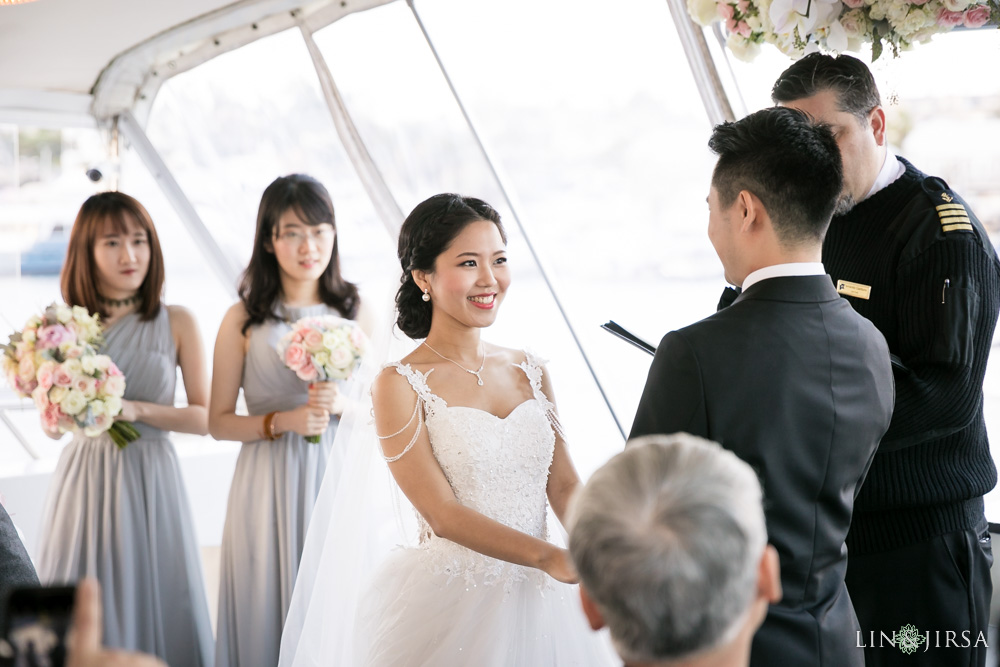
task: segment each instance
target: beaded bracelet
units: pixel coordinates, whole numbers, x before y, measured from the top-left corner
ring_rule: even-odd
[[[276,440],[277,436],[274,430],[275,422],[275,417],[278,411],[272,411],[265,416],[263,423],[264,438],[270,441]]]

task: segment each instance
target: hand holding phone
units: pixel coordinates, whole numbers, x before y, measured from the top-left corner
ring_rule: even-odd
[[[16,667],[142,667],[166,667],[164,663],[155,657],[143,654],[108,650],[102,646],[102,614],[99,585],[95,579],[83,579],[77,587],[36,587],[15,589],[8,598],[6,620],[0,645],[0,665]]]

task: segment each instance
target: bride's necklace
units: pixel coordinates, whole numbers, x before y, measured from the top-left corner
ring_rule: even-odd
[[[141,298],[139,292],[129,297],[122,299],[110,299],[100,295],[97,297],[99,302],[105,305],[113,307],[126,307],[140,302]]]
[[[424,341],[423,345],[429,348],[433,352],[443,359],[452,363],[468,373],[477,377],[479,387],[485,385],[480,374],[484,370],[485,364],[485,349],[481,340],[481,346],[482,362],[478,370],[473,370],[466,368],[457,362],[445,356]]]

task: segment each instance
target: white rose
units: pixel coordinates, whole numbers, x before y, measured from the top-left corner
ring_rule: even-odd
[[[105,402],[99,399],[91,401],[89,405],[91,413],[95,417],[107,414],[107,407]]]
[[[48,394],[50,402],[58,404],[62,402],[68,392],[67,388],[58,386],[54,386],[49,390],[49,394]]]
[[[69,322],[73,319],[73,315],[72,311],[68,306],[64,305],[59,305],[56,309],[56,318],[60,323],[65,324]]]
[[[29,343],[33,343],[37,341],[37,335],[35,329],[25,329],[22,334],[22,340]]]
[[[75,389],[70,389],[60,403],[61,410],[68,415],[74,416],[80,413],[87,405],[87,400],[82,392]]]
[[[117,375],[113,376],[109,376],[105,381],[103,389],[104,393],[109,396],[116,396],[120,397],[123,395],[125,387],[125,381],[123,376]]]
[[[726,45],[736,58],[746,62],[752,62],[760,52],[759,44],[746,39],[735,33],[728,35]]]
[[[79,359],[69,359],[62,363],[63,369],[73,376],[83,374],[83,365]]]
[[[892,24],[901,24],[906,20],[907,16],[910,11],[910,7],[909,3],[891,4],[887,12],[887,17]]]
[[[112,417],[119,415],[122,409],[122,402],[119,396],[112,395],[105,397],[103,402],[104,404],[106,414]]]
[[[961,12],[968,8],[969,4],[968,0],[940,0],[946,9],[953,12]]]
[[[707,26],[719,18],[717,7],[717,2],[714,0],[687,0],[687,6],[689,14],[697,23],[703,26]]]
[[[94,355],[85,355],[80,360],[82,371],[88,375],[93,375],[97,371],[96,356]]]

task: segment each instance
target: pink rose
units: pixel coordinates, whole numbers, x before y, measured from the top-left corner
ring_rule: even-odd
[[[318,370],[312,362],[308,362],[296,371],[297,376],[304,381],[314,381],[319,375]]]
[[[52,362],[45,362],[38,370],[36,377],[39,387],[46,391],[53,385],[53,376],[56,364]]]
[[[717,10],[720,17],[726,20],[732,20],[734,16],[734,7],[728,3],[724,2],[719,4]]]
[[[988,7],[981,5],[977,5],[963,12],[963,23],[966,28],[978,28],[983,26],[989,21],[990,13]]]
[[[862,7],[866,5],[865,0],[842,0],[844,5],[850,8],[854,9]]]
[[[70,345],[65,351],[65,357],[72,359],[80,358],[84,352],[84,347],[77,345]]]
[[[27,356],[22,357],[18,365],[18,373],[21,378],[24,379],[34,378],[36,370],[34,362],[31,356],[27,354]]]
[[[55,386],[66,387],[70,387],[74,379],[72,374],[62,365],[60,365],[54,370],[53,374],[52,381]]]
[[[298,371],[302,366],[308,362],[308,354],[305,348],[300,343],[292,343],[285,351],[284,358],[284,362],[287,367],[294,371]]]
[[[750,5],[749,0],[739,0],[736,5],[737,9],[741,14],[745,15]]]
[[[311,329],[303,335],[303,344],[307,350],[316,350],[320,348],[323,340],[322,335],[318,330]]]
[[[106,372],[109,377],[116,376],[123,376],[122,371],[112,362],[110,362],[107,368]]]
[[[43,411],[49,407],[50,403],[46,390],[36,386],[36,389],[32,392],[32,396],[35,405],[38,410]]]
[[[937,14],[937,25],[944,27],[953,28],[963,23],[963,13],[950,11],[942,7]]]
[[[49,404],[41,413],[41,420],[43,425],[46,430],[51,431],[57,430],[61,416],[61,412],[56,405]]]
[[[735,32],[745,38],[749,39],[752,35],[752,31],[746,21],[741,20],[737,26]]]

